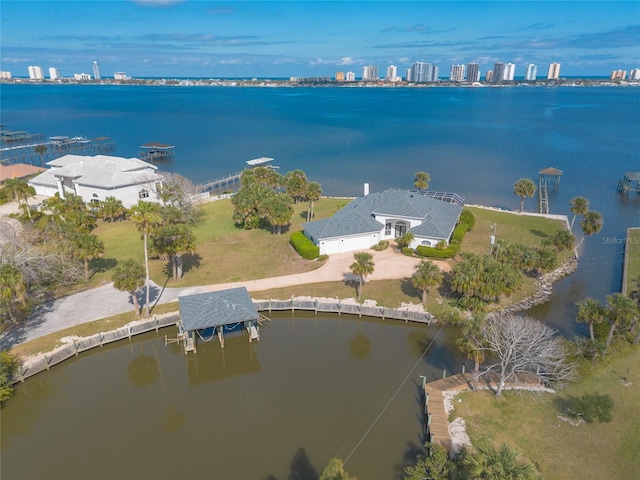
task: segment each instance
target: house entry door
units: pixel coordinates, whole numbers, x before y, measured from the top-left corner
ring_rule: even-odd
[[[398,238],[403,236],[406,232],[406,225],[398,223],[395,226],[395,237]]]

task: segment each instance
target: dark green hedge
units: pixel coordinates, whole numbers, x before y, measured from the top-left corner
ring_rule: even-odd
[[[446,250],[440,250],[434,247],[432,247],[421,245],[416,248],[415,253],[420,256],[439,259],[443,259],[452,258],[458,253],[460,248],[460,243],[451,243]]]
[[[466,209],[463,209],[459,218],[459,223],[462,224],[466,224],[467,226],[467,231],[472,231],[475,225],[475,218],[473,214],[470,210]]]
[[[314,245],[312,241],[307,238],[302,231],[298,231],[291,234],[289,242],[291,245],[301,257],[306,259],[311,260],[315,259],[319,257],[319,247]]]

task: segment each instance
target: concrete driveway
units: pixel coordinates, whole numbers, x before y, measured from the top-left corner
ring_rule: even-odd
[[[116,290],[111,282],[100,287],[85,291],[47,303],[38,307],[24,324],[17,328],[11,329],[0,336],[1,348],[6,348],[50,334],[73,326],[130,311],[134,308],[129,294]],[[309,272],[262,279],[202,286],[178,288],[164,288],[152,282],[150,292],[150,305],[163,304],[176,301],[180,296],[244,286],[250,292],[314,283],[347,280],[353,278],[349,268],[353,261],[353,252],[331,255],[322,267]],[[403,255],[390,248],[379,252],[370,250],[376,270],[367,280],[397,279],[410,277],[420,259]],[[447,271],[451,268],[446,262],[434,261],[442,271]],[[139,305],[144,305],[145,294],[144,289],[138,292]]]

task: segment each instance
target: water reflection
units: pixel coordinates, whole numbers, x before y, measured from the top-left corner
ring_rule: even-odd
[[[179,431],[184,427],[186,419],[186,414],[183,412],[172,406],[166,408],[163,420],[162,427],[162,431],[166,433],[175,433]]]
[[[142,354],[130,362],[126,372],[130,383],[134,386],[140,388],[149,385],[158,381],[160,370],[157,359],[148,355]]]
[[[189,458],[189,472],[194,478],[257,479],[317,479],[320,472],[332,457],[351,457],[346,469],[358,478],[400,478],[399,469],[422,443],[422,424],[419,391],[419,374],[434,378],[441,376],[441,366],[460,364],[459,353],[445,349],[456,333],[451,329],[385,320],[348,317],[288,317],[274,315],[270,327],[262,330],[260,343],[250,344],[245,333],[227,335],[224,350],[216,340],[198,344],[197,354],[184,355],[176,345],[164,346],[164,334],[175,335],[175,330],[153,332],[81,355],[17,386],[16,396],[2,407],[2,478],[68,478],[69,466],[93,473],[86,478],[182,478],[184,471],[176,458]],[[118,462],[104,462],[102,453],[106,451]],[[202,448],[202,454],[194,454],[194,445]],[[47,458],[41,462],[32,462],[31,458]],[[215,472],[210,451],[215,453]],[[100,464],[100,471],[91,468]]]
[[[366,359],[368,357],[371,350],[371,343],[368,337],[361,332],[358,332],[354,338],[349,341],[349,348],[352,358],[360,360]]]

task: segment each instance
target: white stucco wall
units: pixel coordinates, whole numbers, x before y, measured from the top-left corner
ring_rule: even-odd
[[[141,200],[152,202],[158,202],[159,200],[154,185],[133,185],[112,189],[104,189],[97,187],[81,185],[77,185],[76,189],[85,202],[90,202],[93,198],[103,202],[107,197],[112,196],[120,200],[125,208],[130,208],[140,200],[139,193],[144,187],[148,192],[150,197]]]
[[[380,242],[380,233],[370,233],[365,235],[350,237],[326,239],[318,241],[318,245],[321,255],[328,254],[326,255],[367,249]]]

